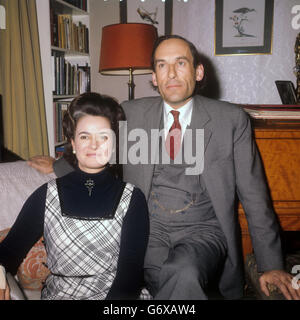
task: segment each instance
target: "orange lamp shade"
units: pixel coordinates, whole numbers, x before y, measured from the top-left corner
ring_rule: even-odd
[[[128,75],[131,67],[133,74],[144,74],[152,72],[151,65],[151,56],[154,43],[157,38],[157,30],[153,25],[140,23],[128,23],[126,24],[117,24],[105,26],[102,30],[101,51],[100,57],[99,72],[103,74]]]

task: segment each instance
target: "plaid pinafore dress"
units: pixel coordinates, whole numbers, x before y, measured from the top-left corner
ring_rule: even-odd
[[[61,211],[57,187],[55,179],[48,183],[46,202],[44,228],[44,237],[47,254],[47,266],[50,272],[42,292],[42,299],[52,300],[65,299],[82,299],[101,300],[105,298],[114,280],[116,274],[120,245],[120,239],[123,220],[127,212],[134,187],[127,182],[113,218],[109,219],[87,219],[66,216]]]

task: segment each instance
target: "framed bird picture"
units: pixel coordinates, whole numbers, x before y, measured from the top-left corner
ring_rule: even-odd
[[[273,20],[274,0],[215,0],[215,55],[233,55],[256,54],[272,54],[272,38]]]
[[[154,25],[157,28],[159,36],[163,35],[172,34],[172,20],[173,0],[164,0],[166,1],[158,0],[145,1],[137,0],[121,0],[120,3],[120,23],[145,23]]]

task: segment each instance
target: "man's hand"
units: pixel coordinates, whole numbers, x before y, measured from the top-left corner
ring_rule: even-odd
[[[0,289],[0,300],[10,300],[10,292],[9,287],[6,283],[6,289]]]
[[[42,173],[47,174],[52,173],[53,171],[53,164],[55,160],[55,159],[49,156],[35,156],[31,158],[27,161],[27,163],[28,165],[36,169]]]
[[[292,283],[293,276],[286,272],[282,270],[270,270],[272,271],[267,271],[263,273],[259,280],[261,289],[268,297],[269,295],[269,291],[267,285],[267,284],[271,284],[276,286],[280,290],[287,300],[300,300],[300,289],[297,290],[293,288]]]

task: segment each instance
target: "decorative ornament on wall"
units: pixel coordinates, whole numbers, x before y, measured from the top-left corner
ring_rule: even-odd
[[[157,28],[159,36],[172,34],[172,27],[173,5],[173,0],[143,0],[145,1],[137,0],[122,0],[120,3],[120,23],[141,23],[150,24]]]
[[[158,7],[156,7],[155,12],[149,12],[146,10],[141,6],[139,6],[137,10],[138,13],[142,20],[149,22],[154,25],[154,24],[158,24],[158,21],[156,20],[158,9]]]

